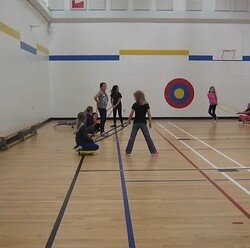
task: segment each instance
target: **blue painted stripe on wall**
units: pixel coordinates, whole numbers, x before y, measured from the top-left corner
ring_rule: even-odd
[[[245,61],[250,61],[250,56],[242,56],[242,60]]]
[[[189,58],[189,60],[194,61],[211,61],[213,60],[213,56],[211,55],[190,55]]]
[[[22,49],[35,55],[37,54],[37,52],[36,48],[33,47],[29,45],[22,41],[20,43],[21,50]]]
[[[49,58],[50,61],[108,61],[117,61],[121,58],[120,57],[119,55],[50,55]]]

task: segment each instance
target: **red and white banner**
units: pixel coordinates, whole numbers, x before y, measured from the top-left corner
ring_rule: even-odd
[[[71,9],[78,10],[86,9],[86,0],[71,0]]]

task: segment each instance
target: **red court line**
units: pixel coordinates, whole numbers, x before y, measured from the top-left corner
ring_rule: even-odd
[[[182,153],[180,149],[179,149],[170,141],[159,131],[156,129],[155,129],[169,144],[173,147],[195,168],[215,187],[230,201],[233,205],[237,208],[249,219],[250,219],[250,215],[243,207],[242,208],[238,202],[237,202],[228,194],[217,184],[202,170],[189,159],[186,155]]]

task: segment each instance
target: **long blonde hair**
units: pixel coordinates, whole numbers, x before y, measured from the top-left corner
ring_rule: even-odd
[[[138,104],[143,105],[147,103],[146,98],[145,100],[145,95],[142,91],[138,90],[135,92],[134,93],[134,97],[137,103],[140,103]]]

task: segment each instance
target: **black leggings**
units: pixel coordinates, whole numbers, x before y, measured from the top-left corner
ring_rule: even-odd
[[[210,116],[211,115],[213,118],[214,121],[215,119],[216,121],[217,117],[215,113],[216,109],[216,105],[210,105],[209,108],[208,112]]]
[[[103,133],[105,129],[105,124],[107,116],[107,110],[103,108],[98,108],[98,109],[100,116],[100,132]]]
[[[113,121],[115,125],[116,123],[116,116],[118,110],[118,113],[121,124],[123,124],[122,113],[122,105],[120,104],[115,108],[113,110]]]

